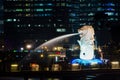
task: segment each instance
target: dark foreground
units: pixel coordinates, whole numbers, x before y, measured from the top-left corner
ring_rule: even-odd
[[[0,72],[0,80],[120,80],[120,69],[100,69],[98,70],[88,70],[72,71],[43,71],[35,72],[31,71],[15,72]]]

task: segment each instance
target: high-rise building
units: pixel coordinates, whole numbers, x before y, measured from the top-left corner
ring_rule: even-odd
[[[4,37],[3,34],[4,36],[3,23],[3,1],[1,0],[0,3],[0,51],[3,51],[4,49]]]
[[[119,21],[120,19],[118,16],[120,15],[119,11],[120,11],[119,7],[120,5],[119,0],[113,0],[115,1],[111,0],[104,0],[106,1],[99,0],[95,1],[97,0],[80,0],[80,18],[81,24],[79,25],[91,24],[89,25],[93,24],[94,19],[92,18],[96,18],[100,20],[101,19],[102,19],[106,20],[104,16],[107,15],[108,15],[107,20],[110,21]],[[100,23],[97,24],[100,25]],[[90,23],[87,23],[88,22]]]
[[[4,0],[4,20],[5,32],[6,48],[11,50],[12,49],[19,48],[24,46],[24,44],[30,43],[34,44],[38,44],[38,45],[50,39],[60,35],[77,32],[77,29],[82,26],[85,25],[93,25],[98,30],[102,27],[100,26],[104,26],[110,21],[119,21],[120,19],[118,16],[120,16],[120,11],[119,6],[120,8],[119,0],[104,0],[106,1],[96,0],[72,0]],[[97,17],[100,16],[102,17]],[[107,18],[106,16],[107,14]]]
[[[80,2],[80,19],[79,17],[80,21],[80,25],[93,25],[96,33],[96,38],[98,46],[99,45],[104,45],[108,43],[110,42],[108,41],[110,41],[112,37],[111,36],[111,32],[110,28],[114,27],[116,26],[116,22],[117,24],[120,20],[120,1],[118,0],[104,0],[106,1],[100,0],[79,0]]]
[[[0,34],[4,32],[3,27],[3,1],[1,0],[0,3]]]
[[[78,1],[66,0],[50,0],[52,1],[46,0],[5,0],[4,3],[4,13],[5,11],[4,17],[5,25],[4,23],[5,29],[5,38],[7,47],[12,48],[16,48],[22,44],[27,41],[28,42],[45,42],[45,40],[48,40],[57,36],[69,33],[72,33],[72,29],[76,23],[78,19],[79,21],[79,17],[76,16],[77,12],[78,13],[79,5]]]

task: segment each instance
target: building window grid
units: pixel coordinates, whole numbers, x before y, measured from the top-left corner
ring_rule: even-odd
[[[88,7],[91,7],[93,12],[95,9],[96,11],[108,11],[103,7],[100,9],[98,10],[97,8],[92,8],[98,5],[95,5],[95,4],[90,4],[88,3],[88,4],[86,4]],[[94,15],[94,13],[92,13],[91,14],[89,13],[89,14],[82,13],[82,15],[78,15],[81,16],[84,15],[84,16],[91,16],[92,17]],[[26,11],[26,12],[29,12],[32,11],[29,9],[27,10],[28,9],[18,10],[18,12],[25,12]],[[85,18],[81,18],[81,21],[83,20],[83,21],[92,21],[92,19],[85,19]],[[43,14],[39,14],[38,15],[36,14],[36,16],[45,16],[45,15],[47,16],[48,15],[43,13]],[[111,18],[109,20],[114,20],[115,19],[115,20],[118,20],[117,18]],[[87,10],[87,9],[83,11],[84,12],[85,11],[85,12],[88,12],[92,10]],[[71,19],[71,22],[75,22],[75,19]],[[43,10],[43,12],[45,11],[50,11],[46,9]],[[72,7],[72,5],[70,5],[66,7]],[[74,13],[74,15],[72,15],[73,17],[77,15]],[[27,5],[27,4],[26,7],[32,7]],[[79,7],[83,7],[80,4]],[[75,8],[78,8],[78,6],[75,7]],[[9,12],[12,12],[11,10]],[[29,16],[32,16],[29,14]],[[115,15],[118,16],[118,14]],[[37,12],[39,12],[39,10]],[[85,24],[84,22],[83,24]],[[91,24],[90,22],[89,24]],[[110,15],[113,16],[113,15]],[[84,4],[85,5],[85,4]],[[62,5],[63,6],[63,5]],[[105,5],[104,6],[105,6]],[[33,10],[33,9],[32,10]],[[35,11],[36,11],[36,10]],[[72,13],[71,13],[72,14]],[[82,24],[82,23],[81,23]],[[37,26],[38,26],[38,25]]]

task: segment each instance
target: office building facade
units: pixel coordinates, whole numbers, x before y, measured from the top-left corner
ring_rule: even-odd
[[[7,47],[6,48],[11,50],[12,49],[23,46],[28,43],[36,44],[40,44],[48,40],[63,34],[73,33],[77,32],[77,29],[82,26],[85,25],[93,25],[97,27],[97,30],[100,30],[98,29],[99,27],[97,26],[104,26],[105,22],[104,24],[101,24],[101,21],[110,21],[119,21],[120,19],[118,16],[120,15],[120,9],[117,7],[120,7],[119,0],[114,1],[110,0],[103,1],[99,0],[100,1],[92,0],[74,0],[76,1],[70,0],[5,0],[4,3],[4,16],[5,38]],[[107,15],[107,18],[103,18],[95,17],[98,15]],[[102,12],[101,14],[97,14],[100,12]]]
[[[4,24],[3,19],[3,1],[1,0],[0,3],[0,51],[3,51],[4,49],[4,35],[3,22]]]
[[[5,34],[7,45],[10,45],[10,47],[12,47],[11,45],[15,46],[14,45],[18,46],[17,44],[21,42],[25,42],[26,39],[29,42],[31,42],[30,40],[36,40],[32,42],[43,40],[40,42],[45,42],[45,40],[48,40],[57,36],[65,34],[72,33],[72,29],[71,25],[73,25],[74,26],[76,18],[74,18],[74,15],[76,15],[76,12],[73,12],[73,9],[75,9],[77,3],[78,6],[78,2],[77,1],[67,0],[51,0],[53,1],[45,0],[5,0],[4,6],[5,10],[4,8],[5,15],[4,13],[5,25],[4,23],[5,29]],[[15,39],[16,43],[14,43],[14,41]],[[78,17],[77,19],[79,19]]]

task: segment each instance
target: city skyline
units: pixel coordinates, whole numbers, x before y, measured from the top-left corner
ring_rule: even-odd
[[[23,46],[28,43],[38,44],[35,46],[55,37],[65,34],[78,32],[77,31],[77,29],[82,26],[85,25],[92,25],[95,29],[97,33],[98,39],[97,39],[99,44],[102,45],[109,41],[111,39],[111,35],[110,28],[117,25],[114,25],[114,23],[116,23],[120,21],[120,12],[119,14],[120,9],[118,8],[120,5],[118,0],[114,1],[108,0],[104,1],[100,1],[90,0],[91,1],[83,0],[78,0],[74,1],[70,0],[54,0],[50,1],[46,0],[47,1],[40,0],[42,1],[36,0],[30,0],[32,1],[24,0],[14,0],[16,1],[10,0],[5,0],[4,7],[4,24],[5,30],[4,28],[5,34],[5,41],[8,47],[8,49],[19,49],[16,47],[20,47]],[[104,37],[100,35],[105,35],[103,34],[107,35]],[[107,28],[106,30],[103,28]],[[15,40],[16,42],[13,41]]]
[[[3,16],[3,1],[1,0],[0,3],[0,51],[4,50],[4,30],[3,23],[4,25]]]
[[[102,71],[108,73],[107,70],[120,69],[120,39],[119,35],[120,33],[119,29],[120,23],[120,0],[63,0],[4,0],[4,4],[2,0],[0,2],[0,71],[7,72],[8,76],[11,72],[16,72],[16,77],[19,73],[26,80],[30,79],[30,75],[34,74],[33,78],[37,73],[39,78],[44,75],[40,74],[45,72],[45,79],[47,70],[49,76],[49,70],[51,74],[51,72],[58,71],[62,72],[57,72],[58,74],[65,71],[70,71],[70,76],[72,71],[78,71],[77,75],[81,76],[78,72],[83,73],[84,71],[89,74],[87,70],[96,71],[92,73],[100,72]],[[65,75],[66,77],[70,77],[66,74]],[[95,74],[96,78],[99,75]],[[26,75],[24,75],[24,70]],[[57,73],[55,72],[55,77]],[[10,75],[11,77],[14,73]],[[1,75],[5,73],[1,73]]]

